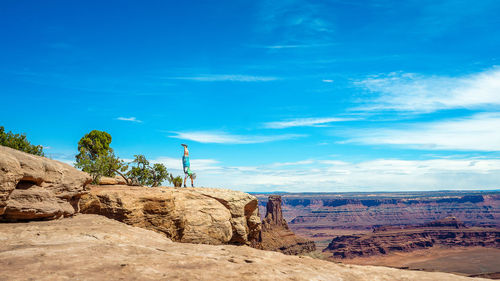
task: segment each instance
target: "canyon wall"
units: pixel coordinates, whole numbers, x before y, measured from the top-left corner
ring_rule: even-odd
[[[388,225],[403,226],[421,224],[440,219],[451,215],[456,217],[469,226],[494,227],[500,227],[500,191],[485,191],[481,192],[469,191],[444,191],[440,192],[410,192],[388,193],[354,193],[282,194],[283,202],[283,214],[289,223],[289,227],[294,231],[303,235],[310,235],[323,232],[328,238],[328,231],[333,229],[342,230],[370,230],[374,227]],[[265,209],[267,195],[261,194],[254,194],[259,200],[261,210]]]

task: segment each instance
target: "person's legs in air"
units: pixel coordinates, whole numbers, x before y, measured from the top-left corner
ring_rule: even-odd
[[[182,186],[186,187],[186,183],[188,175],[189,177],[188,169],[189,171],[189,167],[184,167],[185,178],[184,179],[184,185]]]

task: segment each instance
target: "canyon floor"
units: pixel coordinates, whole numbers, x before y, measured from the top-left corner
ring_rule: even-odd
[[[348,259],[330,259],[333,261],[339,261],[345,264],[370,265],[376,265],[415,270],[419,270],[449,272],[469,276],[487,276],[500,277],[500,272],[498,272],[500,265],[500,249],[479,247],[461,248],[454,248],[435,247],[425,250],[419,250],[408,253],[398,252],[383,256],[377,256]]]

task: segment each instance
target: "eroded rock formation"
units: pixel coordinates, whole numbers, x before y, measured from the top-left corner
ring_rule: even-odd
[[[82,197],[80,207],[82,213],[93,214],[98,214],[132,225],[156,231],[164,234],[169,238],[175,241],[192,243],[252,245],[258,242],[261,227],[256,198],[246,193],[223,189],[199,188],[166,188],[162,187],[152,188],[115,185],[111,186],[92,186],[89,194]]]
[[[81,196],[86,193],[85,186],[92,180],[88,175],[64,163],[46,158],[29,154],[6,147],[0,146],[0,221],[16,221],[50,219],[73,215],[78,209],[78,201]]]
[[[335,236],[369,231],[375,227],[402,227],[422,224],[452,215],[468,226],[475,227],[493,227],[500,228],[500,191],[434,191],[432,192],[357,193],[330,193],[312,194],[282,193],[283,215],[292,231],[301,236],[318,242],[333,238]],[[268,194],[253,194],[258,198],[261,215],[265,214]]]
[[[277,195],[270,195],[266,207],[266,215],[262,222],[262,237],[261,248],[267,250],[278,251],[286,254],[295,255],[310,252],[316,250],[314,242],[297,236],[290,230],[285,219],[283,218],[281,206],[281,196]]]
[[[448,217],[444,219],[417,226],[401,228],[395,227],[383,227],[374,229],[372,233],[357,235],[350,235],[338,236],[332,240],[324,252],[331,252],[333,258],[350,258],[389,254],[395,252],[409,252],[420,249],[426,249],[434,246],[449,247],[472,247],[476,246],[500,248],[500,229],[475,227],[471,228],[467,228],[459,221],[454,217]]]
[[[411,271],[384,267],[343,265],[302,256],[291,256],[269,251],[262,251],[244,246],[222,245],[218,246],[172,242],[162,234],[124,224],[101,216],[79,214],[73,217],[55,221],[8,224],[2,224],[0,228],[0,280],[233,280],[339,280],[348,281],[381,280],[417,280],[422,281],[439,280],[444,281],[474,280],[466,277],[446,273]]]

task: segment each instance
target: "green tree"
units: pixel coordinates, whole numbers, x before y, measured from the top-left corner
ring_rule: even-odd
[[[159,163],[155,164],[151,167],[149,162],[144,155],[134,155],[135,158],[130,165],[134,165],[130,169],[126,174],[132,184],[148,186],[152,186],[154,187],[159,185],[165,180],[170,181],[169,175],[167,169],[164,165]]]
[[[118,172],[129,184],[129,179],[126,178],[124,174],[129,167],[124,162],[114,155],[113,150],[110,146],[112,139],[108,133],[103,131],[93,130],[80,139],[78,143],[78,150],[79,152],[76,156],[76,161],[75,166],[90,174],[92,176],[94,184],[98,184],[101,177],[103,176],[114,177]]]
[[[157,163],[153,165],[152,170],[152,186],[154,187],[158,186],[165,180],[170,181],[169,175],[166,168],[163,164]]]
[[[79,154],[75,156],[78,164],[80,159],[88,159],[91,161],[95,161],[101,156],[105,156],[114,151],[109,147],[112,140],[111,135],[106,132],[97,130],[93,130],[80,139],[78,143],[78,148]]]
[[[127,172],[127,176],[129,177],[133,184],[140,185],[149,185],[151,181],[151,176],[152,176],[150,167],[149,166],[149,161],[146,159],[144,155],[134,155],[135,159],[133,160],[131,164],[135,164],[136,165],[131,167],[130,171]]]
[[[27,139],[25,134],[15,134],[10,131],[6,134],[4,127],[0,125],[0,145],[8,147],[39,156],[44,156],[43,147],[40,145],[32,145]]]

